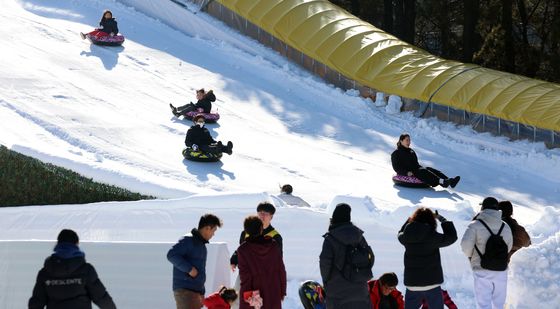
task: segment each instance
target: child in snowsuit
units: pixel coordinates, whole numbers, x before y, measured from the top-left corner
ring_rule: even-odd
[[[210,309],[230,309],[232,304],[238,297],[235,289],[229,289],[224,286],[222,286],[219,291],[212,294],[203,300],[203,305]]]
[[[119,31],[116,20],[112,17],[112,12],[108,10],[104,10],[103,14],[99,23],[99,28],[93,31],[88,33],[91,36],[97,37],[112,36],[117,35]],[[86,39],[86,34],[80,33],[82,39]]]

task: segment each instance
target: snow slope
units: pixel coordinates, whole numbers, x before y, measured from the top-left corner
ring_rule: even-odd
[[[439,209],[456,223],[461,234],[483,196],[492,195],[516,204],[515,215],[522,224],[533,224],[528,231],[538,237],[532,250],[549,262],[555,247],[553,240],[559,229],[557,224],[544,234],[538,230],[540,217],[558,217],[547,209],[560,209],[560,152],[527,142],[513,142],[431,119],[416,119],[409,113],[389,115],[352,91],[346,93],[326,84],[290,63],[274,52],[232,31],[204,14],[195,14],[166,2],[156,5],[147,0],[43,1],[4,0],[0,18],[11,21],[0,28],[1,53],[0,66],[0,143],[25,154],[72,169],[94,179],[170,200],[130,203],[109,203],[39,208],[0,209],[1,239],[53,239],[60,227],[72,226],[80,232],[82,239],[104,241],[173,241],[195,222],[201,212],[210,210],[227,219],[224,231],[216,236],[217,241],[227,241],[231,251],[235,247],[242,220],[269,193],[276,193],[279,184],[291,183],[297,193],[313,205],[312,209],[281,209],[274,221],[287,240],[286,259],[290,280],[301,280],[302,274],[318,276],[317,251],[328,222],[328,206],[342,197],[350,200],[355,220],[365,231],[376,252],[376,275],[388,270],[402,271],[402,249],[395,237],[397,230],[417,204]],[[190,123],[172,117],[168,103],[183,104],[195,99],[194,90],[202,87],[214,90],[219,100],[213,106],[222,116],[219,124],[207,126],[217,139],[234,141],[234,154],[215,164],[187,162],[181,156],[184,137]],[[412,132],[413,146],[424,164],[437,167],[451,176],[462,175],[462,181],[456,189],[414,190],[394,187],[391,182],[390,154],[401,131]],[[472,306],[471,277],[466,261],[456,244],[442,251],[448,288],[454,293],[463,309]],[[121,48],[97,47],[79,39],[78,32],[93,28],[105,7],[112,10],[127,41]],[[523,276],[513,285],[517,292],[523,292]],[[291,294],[288,308],[295,308],[297,295]],[[543,280],[541,287],[546,292],[552,281]]]

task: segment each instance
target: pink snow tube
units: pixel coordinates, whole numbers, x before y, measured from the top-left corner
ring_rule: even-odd
[[[96,30],[86,34],[86,38],[92,43],[96,45],[111,46],[118,46],[122,45],[126,38],[122,35],[116,34],[118,35],[111,36],[101,31]]]
[[[413,176],[396,175],[392,177],[393,182],[397,185],[406,187],[421,188],[425,188],[430,187],[429,185],[423,182],[419,179]]]
[[[220,118],[220,115],[217,113],[206,113],[202,112],[202,109],[196,109],[198,110],[188,112],[185,114],[183,114],[185,118],[186,119],[193,120],[193,118],[197,115],[203,115],[206,123],[213,123],[217,122]]]

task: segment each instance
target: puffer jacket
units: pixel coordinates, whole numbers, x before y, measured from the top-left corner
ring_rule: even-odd
[[[46,307],[49,309],[92,309],[92,301],[102,309],[114,309],[116,307],[111,297],[100,280],[93,266],[85,261],[85,256],[78,246],[74,244],[63,242],[59,242],[56,246],[52,255],[45,260],[44,267],[39,271],[33,293],[28,303],[28,308],[33,309],[42,309]]]
[[[490,233],[482,223],[477,220],[473,220],[468,226],[461,240],[461,247],[463,252],[470,260],[471,266],[473,270],[480,270],[484,269],[480,266],[481,258],[474,248],[475,244],[482,254],[484,254],[487,240],[490,236]],[[504,227],[500,235],[501,235],[508,247],[508,251],[511,250],[513,243],[513,237],[510,227],[501,220],[501,211],[492,209],[484,209],[474,218],[484,221],[490,228],[494,234],[497,233],[503,223],[504,223]]]
[[[322,250],[320,254],[320,270],[326,294],[329,296],[326,299],[328,308],[336,308],[370,309],[371,305],[367,280],[360,282],[353,282],[346,279],[340,270],[344,267],[347,245],[355,246],[359,244],[368,244],[363,235],[363,231],[350,222],[330,225],[329,232],[324,235],[324,240]],[[373,252],[371,254],[373,258]]]

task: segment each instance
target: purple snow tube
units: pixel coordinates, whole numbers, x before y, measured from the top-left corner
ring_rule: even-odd
[[[400,186],[416,188],[427,188],[431,186],[423,182],[419,179],[413,176],[396,175],[392,177],[393,182],[397,185]]]
[[[195,111],[191,111],[184,114],[185,119],[192,120],[197,115],[203,115],[206,123],[213,123],[217,122],[220,118],[220,115],[217,113],[205,113],[197,110]]]

